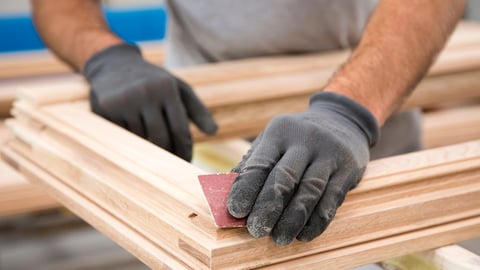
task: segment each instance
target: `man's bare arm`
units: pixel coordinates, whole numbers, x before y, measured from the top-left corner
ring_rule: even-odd
[[[368,108],[375,116],[380,126],[400,106],[404,99],[413,89],[425,74],[438,53],[442,49],[454,27],[461,16],[464,8],[464,0],[382,0],[378,5],[368,24],[361,41],[349,60],[334,76],[326,87],[326,90],[342,94],[351,98]]]
[[[99,1],[95,0],[70,0],[66,1],[48,0],[32,0],[33,14],[34,19],[37,29],[47,46],[59,57],[70,65],[76,70],[82,70],[85,63],[93,54],[97,52],[113,45],[122,43],[121,39],[110,31],[104,18]]]

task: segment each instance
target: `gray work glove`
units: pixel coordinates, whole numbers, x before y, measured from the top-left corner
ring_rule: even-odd
[[[186,160],[190,160],[192,155],[192,140],[189,128],[189,118],[202,130],[209,135],[215,133],[217,126],[208,111],[194,93],[188,84],[177,78],[164,69],[148,63],[142,58],[140,50],[136,47],[126,44],[115,45],[97,53],[88,60],[84,68],[84,74],[91,86],[90,100],[92,111]]]
[[[377,123],[373,115],[365,108],[347,97],[329,92],[322,92],[312,96],[308,110],[302,113],[282,115],[274,118],[254,141],[251,148],[240,163],[232,171],[240,173],[232,186],[228,201],[228,210],[234,217],[241,218],[248,216],[247,223],[248,230],[253,237],[258,238],[270,234],[277,245],[287,245],[296,238],[301,241],[310,241],[321,234],[331,221],[349,190],[355,187],[361,179],[369,159],[369,147],[376,142],[379,132]]]

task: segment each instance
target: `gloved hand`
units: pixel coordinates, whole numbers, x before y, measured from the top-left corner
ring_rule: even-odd
[[[373,146],[377,139],[379,131],[375,118],[367,109],[347,97],[329,92],[322,92],[312,96],[308,110],[302,113],[282,115],[274,118],[254,141],[251,148],[240,163],[232,171],[240,173],[232,186],[228,201],[228,210],[234,217],[241,218],[248,216],[247,229],[255,239],[270,234],[277,245],[286,245],[296,238],[301,241],[310,241],[322,233],[335,215],[337,209],[342,203],[347,192],[358,184],[369,160],[369,146]]]
[[[164,69],[146,62],[142,57],[139,48],[126,44],[115,45],[97,53],[88,60],[84,68],[84,74],[91,86],[90,100],[92,111],[169,151],[186,160],[190,160],[192,155],[192,140],[189,128],[189,118],[203,131],[208,134],[216,133],[217,126],[209,112],[186,83],[175,77]]]

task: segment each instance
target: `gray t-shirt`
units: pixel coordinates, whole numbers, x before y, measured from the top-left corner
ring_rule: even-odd
[[[285,0],[244,0],[240,1],[226,0],[167,0],[170,19],[168,25],[166,48],[166,66],[172,68],[193,65],[202,63],[238,59],[250,57],[298,53],[312,53],[328,50],[350,48],[357,44],[370,15],[376,6],[377,0],[308,0],[303,1]]]
[[[166,42],[166,57],[165,64],[168,69],[205,63],[279,54],[289,54],[310,53],[354,47],[359,41],[370,16],[377,4],[377,0],[245,0],[241,1],[225,0],[167,0],[170,16]],[[420,110],[414,110],[395,115],[389,119],[381,130],[382,135],[378,143],[371,151],[371,158],[374,159],[417,150],[421,147],[420,135],[421,127]]]

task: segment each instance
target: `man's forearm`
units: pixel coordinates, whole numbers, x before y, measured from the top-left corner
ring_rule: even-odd
[[[368,24],[361,41],[346,64],[334,75],[326,87],[326,90],[342,94],[351,98],[368,108],[375,116],[380,126],[399,107],[406,96],[410,93],[425,74],[453,30],[464,9],[464,0],[408,0],[384,0],[379,3]]]
[[[99,1],[93,0],[70,0],[66,1],[48,0],[32,0],[33,14],[36,27],[42,38],[48,47],[59,57],[70,65],[76,70],[82,70],[85,63],[93,54],[105,48],[123,41],[110,31],[104,19]]]

